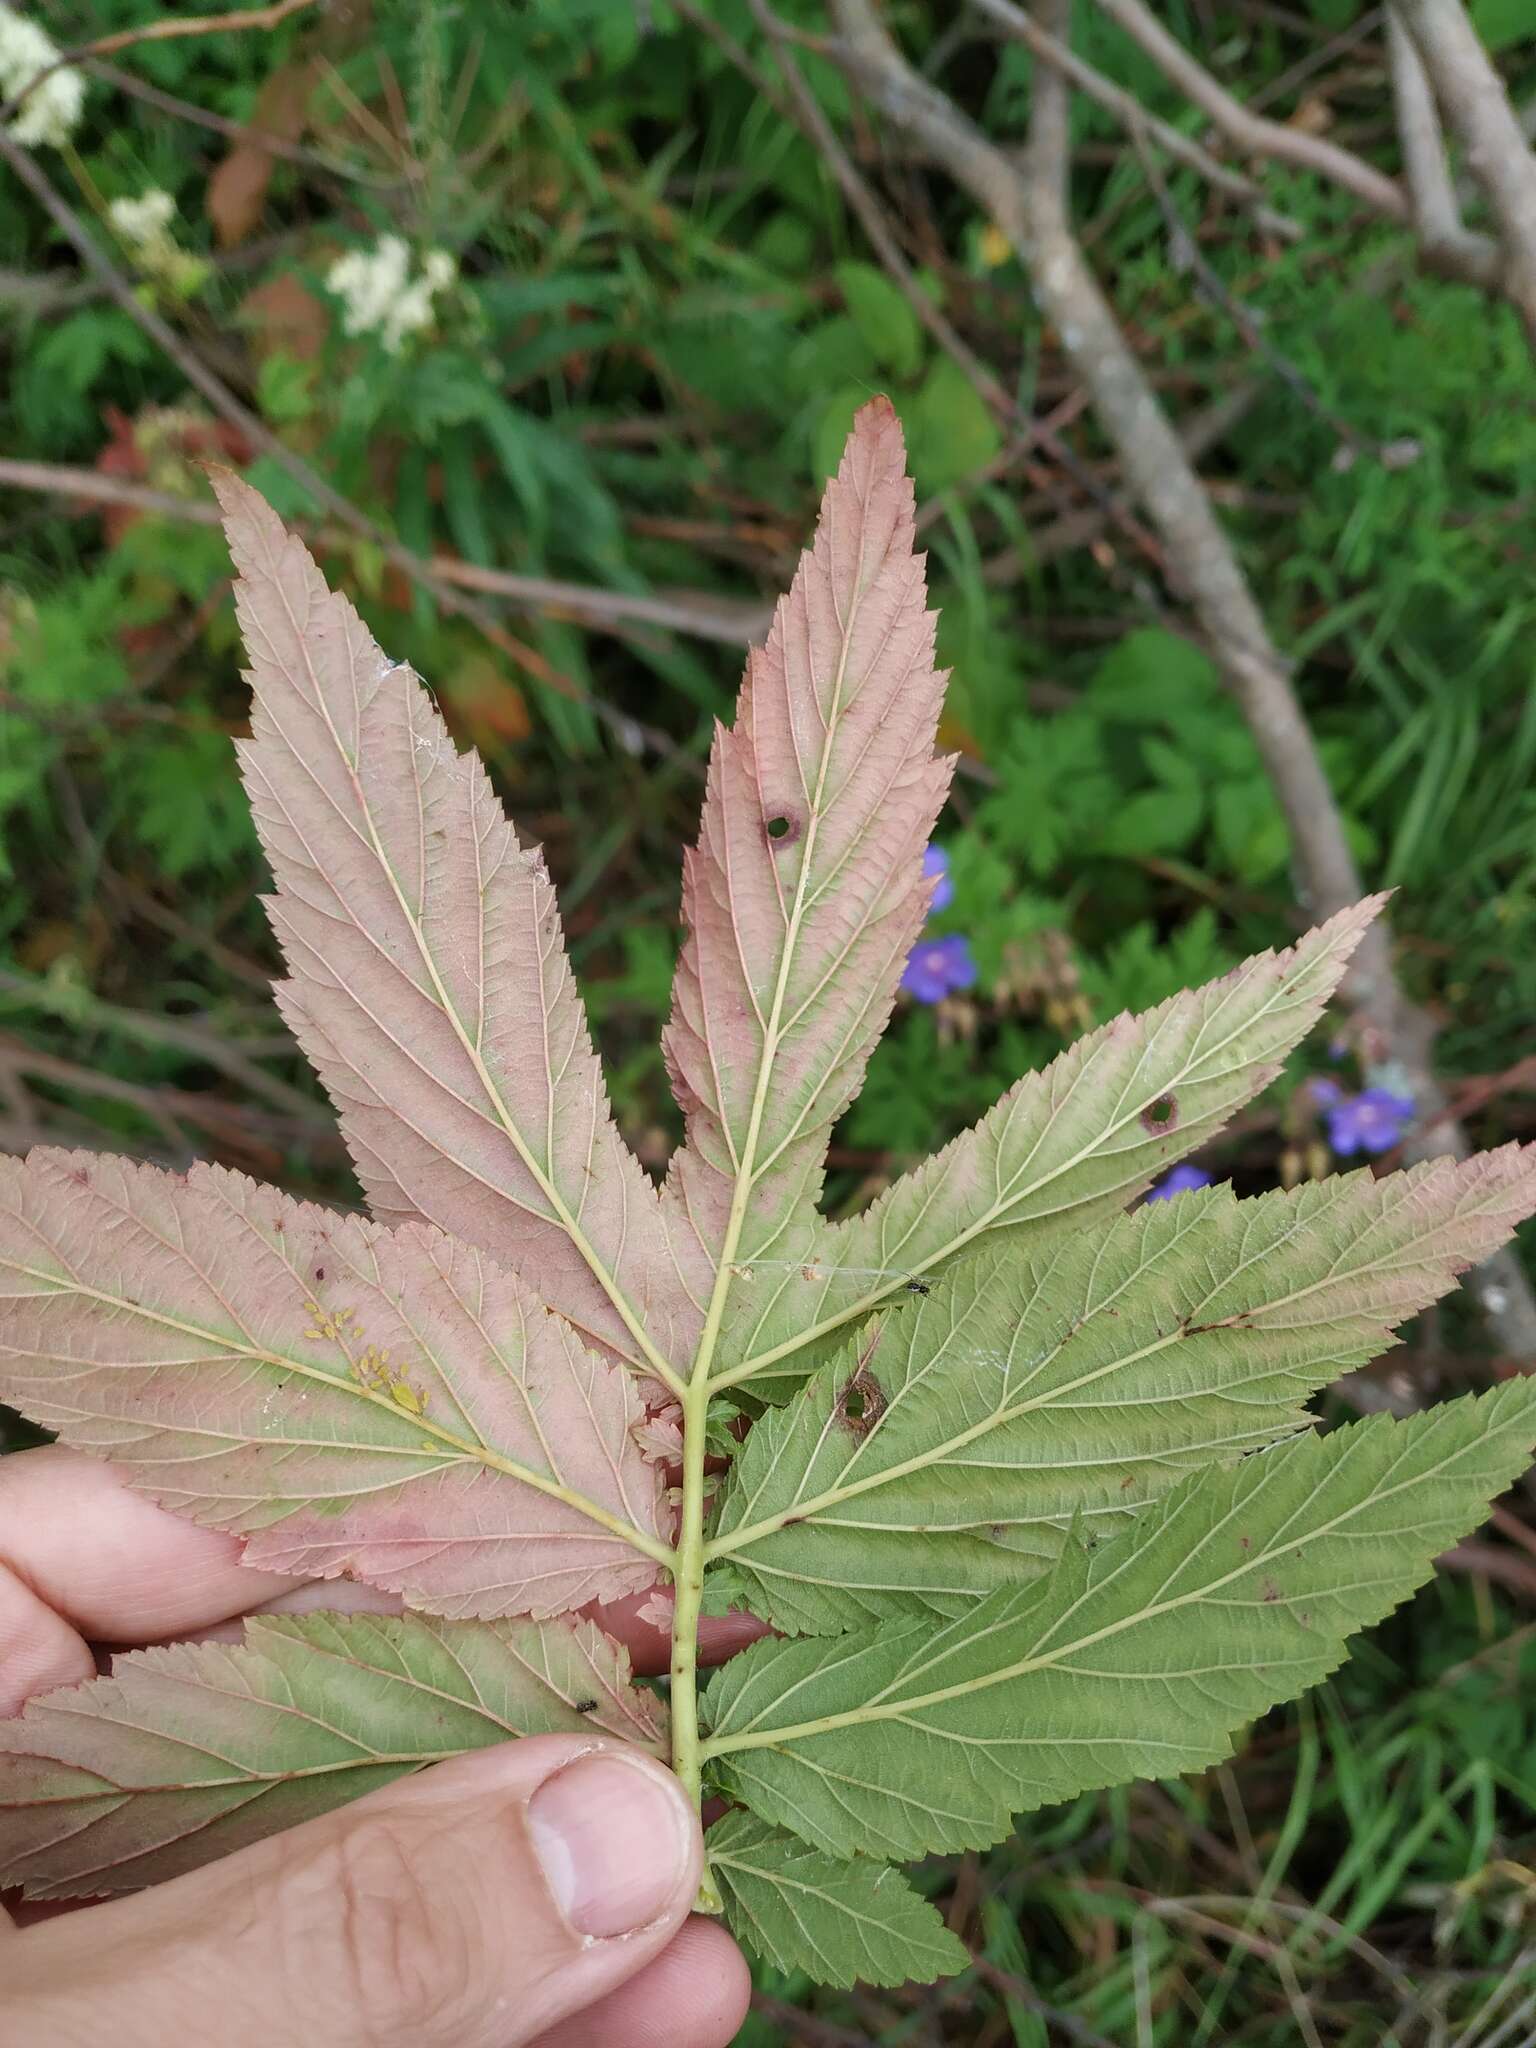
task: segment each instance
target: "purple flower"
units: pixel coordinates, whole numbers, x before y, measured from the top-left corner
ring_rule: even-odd
[[[930,843],[924,853],[922,870],[924,877],[936,879],[929,907],[931,914],[943,912],[953,900],[954,890],[949,874],[948,854],[937,843]]]
[[[1347,1157],[1357,1153],[1376,1154],[1387,1151],[1399,1143],[1415,1111],[1412,1098],[1385,1088],[1368,1088],[1356,1096],[1345,1098],[1329,1109],[1327,1120],[1329,1143],[1336,1154]]]
[[[920,940],[911,952],[901,979],[901,987],[918,1001],[927,1004],[936,1004],[949,994],[972,985],[977,976],[968,940],[959,934]]]
[[[1322,1076],[1311,1079],[1306,1085],[1312,1101],[1321,1109],[1331,1110],[1344,1103],[1346,1098],[1344,1089],[1338,1081],[1330,1077]]]
[[[1198,1167],[1186,1162],[1174,1166],[1148,1192],[1146,1198],[1148,1202],[1168,1200],[1181,1193],[1212,1185],[1211,1177]]]

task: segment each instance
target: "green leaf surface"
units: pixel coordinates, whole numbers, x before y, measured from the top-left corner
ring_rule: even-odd
[[[912,376],[920,366],[923,354],[923,332],[916,313],[904,295],[883,271],[863,261],[849,260],[837,265],[834,273],[851,316],[872,355],[881,366],[901,378]]]
[[[631,1686],[627,1653],[589,1623],[444,1623],[420,1616],[320,1614],[253,1617],[241,1645],[183,1644],[119,1657],[111,1676],[43,1695],[0,1729],[0,1887],[21,1886],[30,1898],[55,1899],[126,1891],[180,1874],[448,1757],[527,1734],[599,1730],[664,1754],[665,1720],[656,1698]]]
[[[787,1408],[764,1415],[749,1436],[723,1494],[712,1550],[733,1560],[740,1593],[756,1612],[788,1631],[834,1632],[910,1606],[914,1596],[957,1613],[968,1600],[1046,1568],[1060,1552],[1071,1520],[1103,1537],[1193,1469],[1235,1459],[1303,1425],[1305,1401],[1324,1384],[1386,1349],[1392,1327],[1447,1290],[1457,1273],[1502,1243],[1536,1195],[1536,1154],[1514,1145],[1461,1163],[1447,1157],[1377,1181],[1368,1170],[1243,1202],[1221,1187],[1142,1207],[1095,1238],[1062,1228],[1022,1246],[984,1249],[847,1351]]]
[[[803,1970],[820,1983],[846,1987],[858,1982],[885,1986],[927,1981],[965,1968],[969,1954],[936,1912],[891,1865],[865,1858],[837,1859],[742,1809],[726,1814],[708,1833],[710,1862],[724,1897],[727,1922],[740,1941],[763,1961],[784,1972]]]
[[[1402,1423],[1381,1416],[1199,1475],[1176,1489],[1119,1539],[1093,1548],[1070,1547],[1051,1576],[1023,1589],[997,1592],[939,1631],[928,1620],[827,1641],[766,1642],[742,1654],[712,1685],[707,1704],[713,1733],[706,1747],[724,1792],[832,1854],[878,1853],[895,1859],[992,1843],[1008,1830],[1010,1816],[1102,1786],[1203,1768],[1227,1755],[1235,1728],[1321,1679],[1342,1660],[1346,1636],[1380,1618],[1429,1575],[1435,1555],[1460,1538],[1524,1466],[1536,1437],[1536,1384],[1519,1380]]]
[[[1078,1042],[1041,1072],[1022,1078],[976,1126],[901,1180],[860,1216],[806,1237],[796,1258],[792,1238],[739,1276],[720,1349],[721,1383],[751,1379],[754,1393],[780,1398],[834,1351],[847,1326],[990,1233],[1071,1217],[1077,1228],[1125,1204],[1170,1163],[1199,1146],[1277,1073],[1284,1057],[1316,1020],[1383,899],[1373,897],[1337,915],[1285,953],[1256,955],[1231,973],[1136,1017],[1122,1015]]]

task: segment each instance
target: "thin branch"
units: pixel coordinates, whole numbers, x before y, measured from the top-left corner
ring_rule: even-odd
[[[548,578],[527,576],[444,556],[433,556],[428,564],[434,583],[481,591],[530,612],[571,619],[596,630],[620,633],[631,627],[655,627],[733,646],[746,645],[766,631],[772,609],[701,592],[642,593],[615,591]],[[195,524],[218,528],[221,518],[211,497],[185,498],[87,468],[0,457],[0,487],[129,507]],[[299,520],[298,528],[322,543],[346,545],[350,536],[334,527],[316,528]]]
[[[1320,918],[1359,898],[1363,888],[1338,810],[1284,660],[1274,645],[1241,566],[1190,459],[1083,255],[1068,217],[1065,77],[1044,67],[1036,82],[1035,120],[1023,173],[943,94],[914,72],[885,31],[868,0],[830,0],[842,36],[837,60],[874,106],[932,161],[942,167],[1009,237],[1070,359],[1092,393],[1101,424],[1158,532],[1220,674],[1243,712],[1288,823],[1299,892],[1310,915]],[[1397,1064],[1425,1123],[1438,1121],[1443,1137],[1436,1149],[1466,1154],[1466,1137],[1445,1116],[1446,1098],[1429,1065],[1432,1027],[1405,1001],[1395,979],[1387,931],[1380,924],[1366,934],[1344,984],[1344,996],[1368,1023],[1380,1053]],[[1472,1288],[1504,1351],[1536,1359],[1536,1300],[1518,1264],[1506,1251],[1479,1268]]]
[[[1504,289],[1521,320],[1532,347],[1536,350],[1536,162],[1497,70],[1459,0],[1398,0],[1397,11],[1411,35],[1436,97],[1465,152],[1467,167],[1485,196],[1496,223],[1503,250]]]
[[[1067,2040],[1080,2044],[1080,2048],[1115,2048],[1115,2044],[1088,2023],[1048,2002],[1025,1980],[1003,1968],[984,1955],[973,1951],[972,1960],[978,1975],[1004,1997],[1015,2001],[1043,2018]]]
[[[1447,163],[1444,139],[1434,101],[1414,43],[1398,11],[1390,9],[1387,16],[1388,57],[1398,140],[1418,238],[1425,247],[1453,240],[1464,232],[1461,214]]]
[[[1199,143],[1146,109],[1133,94],[1104,76],[1010,0],[971,0],[974,11],[992,21],[1008,36],[1028,47],[1036,58],[1061,73],[1089,97],[1109,111],[1132,133],[1143,130],[1155,137],[1170,157],[1195,170],[1211,185],[1252,210],[1257,225],[1282,239],[1297,240],[1303,232],[1301,222],[1268,206],[1260,187],[1251,179],[1223,164]]]
[[[325,175],[381,191],[397,192],[410,185],[409,179],[349,165],[320,151],[201,107],[169,93],[123,69],[103,61],[92,60],[84,67],[106,84],[170,116],[205,129],[230,141],[255,145],[270,156],[314,169]]]
[[[261,1068],[248,1049],[182,1019],[160,1017],[111,1004],[84,990],[55,988],[50,983],[0,968],[0,997],[11,998],[60,1021],[113,1031],[144,1044],[169,1047],[207,1063],[278,1110],[307,1124],[317,1117],[314,1100]],[[14,1002],[4,1001],[0,1006],[9,1011]]]
[[[215,16],[188,17],[168,15],[146,24],[106,34],[65,50],[25,81],[8,102],[0,105],[0,126],[6,125],[33,92],[53,73],[148,42],[204,36],[225,31],[274,28],[292,15],[315,4],[315,0],[274,0],[274,4]]]
[[[795,61],[788,45],[807,42],[774,13],[767,0],[747,0],[752,12],[768,39],[785,85],[785,95],[777,94],[733,37],[691,0],[674,0],[678,13],[713,41],[728,58],[785,117],[797,125],[827,165],[878,258],[926,331],[963,373],[976,391],[1015,430],[1014,458],[1037,446],[1045,450],[1143,554],[1161,567],[1156,543],[1114,493],[1102,487],[1048,423],[1031,417],[962,338],[917,279],[888,224],[879,199],[853,163]],[[1051,480],[1038,472],[1030,481],[1049,489]],[[820,48],[822,39],[813,39],[810,46]]]
[[[468,619],[491,642],[557,692],[583,704],[599,722],[609,727],[626,752],[642,742],[667,759],[694,760],[662,730],[644,725],[587,692],[556,670],[538,650],[514,639],[482,604],[455,587],[327,482],[312,466],[281,442],[139,294],[99,245],[29,152],[0,125],[0,156],[36,199],[110,297],[180,371],[219,416],[238,428],[250,443],[268,455],[339,524],[372,543],[409,581],[430,593],[445,612]]]
[[[1323,137],[1254,113],[1236,98],[1165,29],[1142,0],[1097,0],[1098,7],[1130,36],[1173,85],[1246,155],[1289,163],[1322,176],[1348,192],[1376,215],[1401,227],[1413,226],[1413,211],[1403,187],[1363,159]],[[1419,251],[1427,269],[1492,291],[1502,288],[1503,265],[1499,249],[1488,238],[1464,232],[1451,243],[1424,247]]]
[[[1175,270],[1186,270],[1192,277],[1199,295],[1230,320],[1247,346],[1265,359],[1306,410],[1312,413],[1353,453],[1373,454],[1379,461],[1388,453],[1380,444],[1367,443],[1348,420],[1327,406],[1300,368],[1271,341],[1258,320],[1229,287],[1205,257],[1195,237],[1182,218],[1157,163],[1155,152],[1140,127],[1132,130],[1133,145],[1168,234],[1170,260]]]

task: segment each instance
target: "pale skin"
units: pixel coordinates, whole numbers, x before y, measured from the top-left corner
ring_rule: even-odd
[[[743,1958],[719,1923],[690,1914],[703,1863],[697,1816],[668,1771],[607,1737],[541,1736],[457,1759],[151,1891],[48,1917],[0,1912],[0,2033],[36,2048],[154,2048],[181,2037],[217,2048],[677,2048],[726,2048],[741,2024],[750,1987]],[[106,1466],[55,1446],[0,1460],[0,1717],[15,1714],[30,1696],[95,1676],[100,1652],[182,1637],[238,1636],[238,1616],[261,1608],[389,1607],[389,1598],[348,1584],[314,1587],[242,1566],[236,1540],[171,1517],[123,1486]],[[667,1668],[667,1637],[620,1607],[601,1617],[647,1671]],[[760,1630],[731,1618],[703,1624],[700,1654],[716,1663]]]

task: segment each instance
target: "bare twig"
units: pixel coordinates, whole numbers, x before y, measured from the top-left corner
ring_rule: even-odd
[[[691,760],[664,731],[643,724],[588,693],[551,666],[538,650],[512,638],[485,607],[438,575],[433,565],[417,556],[325,480],[312,466],[282,443],[134,289],[131,282],[108,257],[29,152],[0,125],[0,155],[43,208],[111,298],[180,371],[219,416],[238,428],[250,443],[271,457],[333,520],[377,546],[384,559],[433,597],[445,612],[468,619],[491,642],[557,692],[583,704],[599,722],[609,727],[627,752],[642,743],[666,758]]]
[[[166,114],[236,142],[258,145],[265,154],[314,169],[325,175],[381,191],[400,191],[410,180],[349,165],[320,151],[201,107],[169,93],[110,63],[92,58],[84,67],[106,84]]]
[[[1381,24],[1385,9],[1379,6],[1370,9],[1263,84],[1253,95],[1250,105],[1255,111],[1293,92],[1317,73],[1361,42],[1375,35]]]
[[[1087,2022],[1049,2003],[1026,1981],[973,1950],[972,1959],[978,1975],[1003,1996],[1014,2000],[1042,2017],[1067,2040],[1080,2044],[1080,2048],[1115,2048],[1115,2044]]]
[[[433,556],[428,564],[434,583],[481,591],[527,611],[572,619],[595,630],[619,633],[630,627],[655,627],[738,647],[761,636],[771,618],[771,609],[702,592],[643,593],[616,591],[486,567],[446,556]],[[221,520],[211,497],[185,498],[87,468],[0,457],[0,487],[131,507],[194,524],[217,527]],[[345,544],[350,536],[336,528],[315,528],[296,524],[322,543]]]
[[[328,1158],[347,1158],[332,1115],[319,1103],[308,1105],[306,1114],[265,1115],[208,1091],[192,1091],[168,1086],[148,1087],[45,1053],[8,1034],[0,1033],[0,1068],[65,1087],[84,1095],[117,1101],[138,1109],[179,1145],[186,1144],[181,1122],[189,1123],[214,1137],[248,1141],[254,1137],[285,1145],[301,1142],[322,1149]]]
[[[1441,1555],[1436,1562],[1440,1568],[1497,1582],[1528,1600],[1536,1600],[1536,1565],[1516,1551],[1469,1539]]]
[[[1227,138],[1247,155],[1285,162],[1314,172],[1341,187],[1378,216],[1405,228],[1413,225],[1413,211],[1403,187],[1363,159],[1326,138],[1255,113],[1238,100],[1165,29],[1142,0],[1097,0],[1097,5],[1133,39],[1180,92],[1200,109]],[[1485,289],[1501,289],[1503,265],[1499,249],[1488,238],[1464,232],[1451,242],[1420,249],[1426,267]]]
[[[1460,209],[1447,165],[1443,134],[1424,70],[1411,36],[1396,9],[1389,9],[1387,17],[1388,54],[1396,123],[1405,179],[1413,209],[1415,230],[1422,246],[1429,247],[1454,239],[1464,233]]]
[[[824,2019],[817,2015],[763,1992],[753,1992],[752,2009],[782,2031],[793,2048],[870,2048],[867,2035]]]
[[[1497,70],[1459,0],[1399,0],[1396,9],[1411,35],[1436,97],[1465,152],[1468,169],[1487,199],[1502,243],[1504,289],[1521,320],[1532,347],[1536,350],[1536,162]]]
[[[1329,408],[1297,365],[1272,342],[1256,318],[1229,287],[1205,257],[1195,237],[1181,217],[1145,133],[1139,127],[1131,129],[1133,144],[1168,234],[1170,258],[1175,269],[1187,270],[1205,300],[1231,321],[1248,347],[1266,360],[1307,411],[1311,412],[1351,451],[1382,456],[1383,450],[1364,441],[1349,421]]]
[[[1243,712],[1287,820],[1299,890],[1309,913],[1321,917],[1360,897],[1361,881],[1304,713],[1242,570],[1203,486],[1085,259],[1072,230],[1067,205],[1066,79],[1044,67],[1036,83],[1035,121],[1022,173],[950,100],[909,67],[867,0],[830,0],[840,31],[839,62],[885,117],[979,203],[1013,244],[1072,362],[1092,392],[1100,421],[1155,526],[1220,673]],[[1428,1064],[1432,1027],[1406,1004],[1394,976],[1387,932],[1379,925],[1365,936],[1346,981],[1345,996],[1370,1024],[1378,1052],[1394,1061],[1425,1120],[1442,1120],[1439,1150],[1466,1153],[1466,1137],[1444,1117],[1446,1099]],[[1473,1289],[1505,1352],[1536,1358],[1536,1300],[1517,1262],[1504,1252],[1480,1268]]]
[[[973,351],[919,282],[892,232],[879,199],[853,163],[795,61],[788,45],[802,41],[773,11],[767,0],[748,0],[754,16],[768,38],[786,90],[778,95],[735,38],[690,0],[674,0],[680,14],[719,47],[728,58],[784,116],[798,126],[830,170],[879,261],[932,339],[955,363],[985,402],[1012,426],[1015,437],[1009,454],[1015,461],[1037,446],[1047,452],[1142,552],[1157,556],[1156,544],[1130,513],[1119,496],[1098,483],[1047,422],[1033,418],[1023,409],[989,367]],[[1052,481],[1039,472],[1031,480],[1049,489]]]
[[[19,108],[46,79],[62,68],[79,65],[91,59],[104,57],[143,43],[250,29],[272,29],[297,12],[315,4],[315,0],[274,0],[274,4],[215,16],[166,15],[148,23],[100,36],[65,50],[30,77],[0,109],[0,125],[8,124]]]
[[[1004,548],[984,561],[980,575],[987,584],[1004,585],[1016,579],[1026,568],[1046,562],[1077,548],[1091,546],[1105,530],[1105,521],[1097,508],[1090,506],[1076,510],[1031,533],[1028,549]],[[1187,416],[1176,429],[1192,463],[1197,462],[1223,440],[1259,400],[1267,386],[1260,378],[1249,378]]]
[[[1036,57],[1064,75],[1084,93],[1114,115],[1132,133],[1144,130],[1158,141],[1170,157],[1197,171],[1212,186],[1252,210],[1257,224],[1266,231],[1288,241],[1298,239],[1303,231],[1299,221],[1268,206],[1257,183],[1214,158],[1201,144],[1147,110],[1135,96],[1100,73],[1011,0],[971,0],[974,10],[996,24],[1005,34],[1027,46]]]
[[[261,1068],[249,1049],[181,1019],[160,1017],[110,1004],[84,990],[55,988],[50,983],[0,968],[0,992],[64,1021],[112,1030],[143,1043],[169,1047],[207,1063],[278,1110],[312,1124],[317,1114],[314,1100]]]

